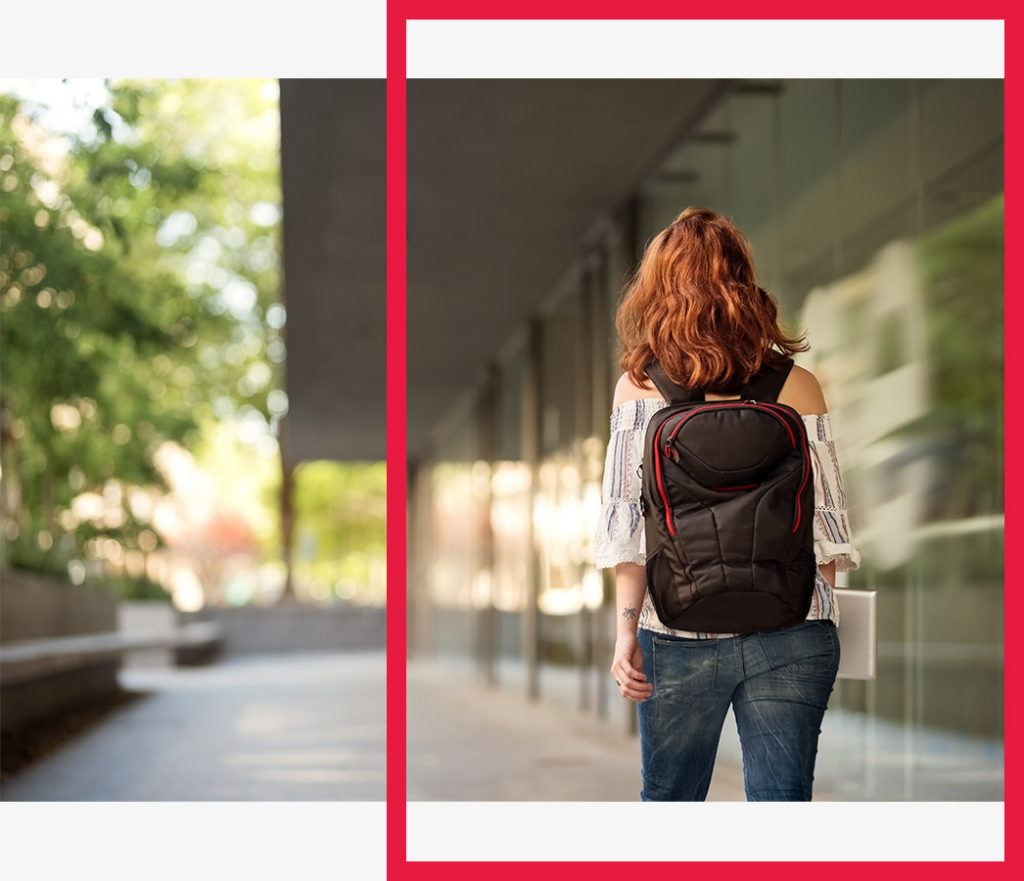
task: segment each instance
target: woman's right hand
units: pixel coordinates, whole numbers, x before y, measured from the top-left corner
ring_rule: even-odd
[[[623,697],[636,702],[641,702],[650,697],[653,692],[653,685],[647,681],[647,677],[643,672],[643,655],[635,635],[620,635],[616,640],[611,672]]]

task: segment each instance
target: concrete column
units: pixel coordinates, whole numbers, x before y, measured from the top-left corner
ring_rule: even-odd
[[[617,306],[622,288],[642,257],[641,225],[642,197],[634,194],[628,199],[619,215],[616,231],[615,246],[610,248],[609,279],[609,293],[612,303]],[[635,706],[630,702],[615,697],[619,705],[621,730],[634,734],[638,732],[638,726]],[[609,628],[615,630],[614,581],[612,576],[606,583],[609,587]],[[611,373],[617,377],[617,369]]]
[[[577,324],[575,418],[575,456],[578,463],[586,463],[585,441],[592,434],[594,403],[592,396],[595,383],[595,361],[593,336],[595,321],[595,306],[593,260],[585,260],[580,281],[580,320]],[[597,687],[595,675],[598,658],[595,640],[595,613],[584,603],[580,613],[580,623],[582,651],[580,675],[580,708],[585,711],[593,710],[596,700],[595,692]],[[584,561],[580,568],[579,576],[582,581],[590,564]]]
[[[407,623],[406,657],[422,657],[430,652],[431,603],[429,577],[429,563],[433,550],[433,535],[434,511],[432,467],[429,460],[410,464],[407,476],[409,529],[408,528],[406,609]]]
[[[479,443],[479,459],[488,465],[488,486],[485,496],[477,501],[479,517],[480,565],[490,575],[492,587],[495,567],[494,536],[491,518],[492,510],[492,486],[491,477],[496,455],[496,437],[497,425],[496,398],[498,383],[497,370],[492,366],[478,406]],[[492,589],[487,598],[487,604],[476,611],[476,648],[478,669],[483,679],[490,685],[497,684],[496,652],[497,648],[496,632],[497,622]]]
[[[522,626],[522,655],[526,670],[526,691],[528,699],[536,699],[540,697],[539,664],[540,646],[538,597],[540,573],[533,516],[539,479],[540,438],[541,424],[540,374],[541,360],[541,328],[538,320],[534,320],[530,326],[527,344],[526,366],[523,385],[522,428],[522,459],[530,471],[530,519],[528,532],[529,549],[527,557],[527,587]]]
[[[282,420],[280,424],[279,446],[282,480],[279,500],[280,510],[280,534],[282,558],[286,573],[284,590],[278,602],[290,602],[296,600],[293,577],[294,512],[293,507],[294,481],[294,464],[290,462],[287,454],[286,433],[287,420]]]
[[[603,238],[599,249],[593,256],[588,277],[590,293],[591,329],[591,362],[590,366],[591,384],[590,434],[605,443],[608,439],[609,414],[612,398],[611,367],[614,331],[609,310],[608,252],[614,245],[615,237],[610,233]],[[604,573],[605,589],[602,604],[592,615],[592,630],[595,676],[595,709],[598,716],[605,718],[609,715],[608,693],[604,678],[611,660],[614,628],[614,609],[609,610],[608,593],[608,576]]]

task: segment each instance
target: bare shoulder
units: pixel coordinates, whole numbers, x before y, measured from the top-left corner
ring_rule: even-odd
[[[794,364],[778,397],[778,401],[791,407],[803,415],[822,414],[827,412],[827,407],[821,385],[816,376],[810,371]]]
[[[653,384],[647,387],[638,386],[630,379],[629,375],[624,373],[619,379],[616,385],[613,402],[613,408],[631,400],[642,398],[660,398],[661,396]]]

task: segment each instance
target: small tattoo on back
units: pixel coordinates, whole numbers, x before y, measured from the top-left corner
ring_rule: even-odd
[[[636,608],[625,608],[622,614],[625,619],[630,620],[636,618],[638,613]]]

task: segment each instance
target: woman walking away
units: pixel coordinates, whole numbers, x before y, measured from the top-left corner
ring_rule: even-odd
[[[616,570],[617,635],[611,672],[623,697],[638,703],[643,800],[704,800],[707,796],[725,715],[732,706],[742,747],[744,784],[747,800],[810,801],[820,727],[839,665],[838,612],[833,593],[836,572],[858,567],[829,418],[820,384],[812,373],[793,364],[792,356],[809,348],[802,337],[788,338],[779,326],[776,300],[757,284],[749,244],[729,219],[706,209],[689,208],[651,241],[618,309],[622,375],[615,390],[603,486],[603,509],[597,536],[597,566]]]

